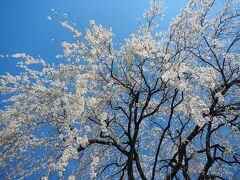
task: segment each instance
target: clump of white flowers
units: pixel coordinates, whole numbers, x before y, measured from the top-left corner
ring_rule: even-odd
[[[77,178],[73,175],[70,175],[68,178],[68,180],[75,180]]]
[[[79,145],[84,148],[86,148],[88,146],[89,142],[87,136],[86,135],[83,137],[77,137],[77,141],[76,139],[78,145]]]
[[[224,103],[224,97],[221,92],[219,92],[215,94],[215,97],[217,97],[219,102],[220,103]]]
[[[90,173],[91,179],[95,179],[97,175],[96,168],[100,159],[99,158],[98,156],[97,156],[93,158],[90,166]]]
[[[74,33],[74,37],[78,37],[77,38],[81,36],[81,32],[80,32],[74,27],[70,25],[69,25],[67,21],[63,21],[65,22],[60,22],[61,25],[65,28],[69,30]]]

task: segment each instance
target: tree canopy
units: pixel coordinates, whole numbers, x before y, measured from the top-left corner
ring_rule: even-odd
[[[189,0],[186,6],[171,22],[167,31],[160,31],[158,25],[164,11],[164,2],[152,0],[150,8],[145,11],[138,30],[132,34],[121,44],[116,45],[113,41],[114,34],[111,29],[106,29],[101,25],[97,25],[94,21],[90,21],[90,27],[83,32],[78,30],[71,22],[58,19],[59,23],[73,33],[74,41],[62,41],[63,53],[57,56],[58,62],[54,63],[22,53],[14,54],[10,57],[24,60],[18,62],[18,66],[22,69],[20,75],[12,75],[8,73],[0,77],[0,92],[5,98],[6,107],[0,111],[0,177],[12,179],[24,178],[35,174],[43,179],[54,177],[65,179],[199,179],[235,179],[240,178],[240,123],[239,119],[240,111],[240,5],[238,0]]]

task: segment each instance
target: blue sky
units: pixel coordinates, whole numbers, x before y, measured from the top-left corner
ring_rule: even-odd
[[[35,56],[42,55],[40,56],[49,61],[53,60],[56,54],[61,51],[61,48],[57,42],[65,40],[71,40],[71,34],[54,21],[48,21],[46,17],[52,14],[51,9],[54,8],[61,15],[66,12],[70,14],[72,18],[79,26],[83,27],[83,29],[89,25],[89,21],[93,19],[97,24],[101,24],[106,27],[112,27],[116,41],[121,41],[137,29],[138,25],[137,18],[142,16],[143,11],[149,6],[151,0],[38,0],[0,0],[0,20],[1,24],[0,33],[0,54],[11,54],[23,52]],[[168,26],[169,20],[175,16],[185,4],[187,0],[166,0],[166,6],[168,7],[165,18],[160,24],[161,28],[166,30]],[[17,60],[9,59],[0,59],[0,75],[10,72],[12,74],[16,74],[20,71],[15,67]],[[50,38],[54,38],[56,42],[52,42]]]

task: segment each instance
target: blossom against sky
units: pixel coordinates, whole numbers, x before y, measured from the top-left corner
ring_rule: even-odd
[[[63,40],[71,40],[71,33],[67,30],[63,28],[53,20],[49,22],[48,17],[53,15],[52,9],[58,12],[58,15],[62,18],[66,12],[69,16],[78,26],[83,31],[89,26],[90,20],[94,20],[97,24],[101,24],[105,27],[109,28],[111,27],[115,36],[115,43],[123,42],[123,40],[136,30],[139,25],[138,18],[141,18],[144,10],[150,6],[150,1],[144,0],[114,0],[116,1],[106,0],[101,1],[97,0],[73,0],[69,1],[65,0],[44,0],[38,1],[26,0],[22,1],[16,0],[0,0],[0,19],[1,23],[0,34],[0,55],[23,53],[29,54],[35,57],[41,56],[43,58],[49,61],[54,61],[56,54],[62,51],[60,44]],[[166,0],[166,7],[165,16],[160,25],[163,30],[167,30],[169,22],[184,6],[187,0]],[[20,70],[16,66],[16,60],[8,59],[0,59],[0,76],[8,72],[12,74],[18,74]],[[2,106],[0,102],[0,109]]]
[[[35,56],[40,55],[44,57],[45,59],[53,57],[57,54],[61,47],[56,44],[51,42],[52,37],[58,42],[64,39],[70,39],[71,38],[70,34],[54,22],[49,22],[46,17],[52,15],[51,9],[54,8],[61,15],[65,13],[70,14],[71,18],[83,29],[89,25],[89,21],[93,19],[97,24],[101,24],[105,27],[112,27],[116,40],[120,41],[136,30],[138,26],[137,18],[141,17],[144,10],[149,7],[150,1],[146,0],[114,0],[116,1],[106,0],[101,1],[97,0],[73,0],[69,1],[65,0],[44,0],[38,1],[26,0],[22,1],[16,0],[2,0],[0,3],[0,18],[1,22],[0,35],[0,54],[11,54],[20,52],[24,52]],[[166,3],[168,8],[166,11],[166,16],[161,24],[162,28],[167,30],[169,19],[174,17],[185,4],[185,0],[167,0]],[[4,72],[13,70],[14,64],[9,64],[5,61],[0,61],[0,74],[4,73]]]
[[[151,6],[144,14],[145,21],[141,21],[142,25],[135,34],[128,35],[138,28],[123,25],[116,28],[111,24],[93,17],[86,18],[86,24],[90,23],[90,27],[85,30],[85,21],[79,22],[69,10],[63,10],[54,7],[44,18],[54,22],[48,32],[54,32],[48,40],[57,47],[52,50],[47,46],[35,47],[35,43],[30,44],[30,50],[21,50],[17,52],[7,52],[10,56],[2,56],[2,62],[16,62],[11,58],[23,58],[26,62],[19,62],[19,66],[26,70],[18,76],[8,74],[0,78],[0,91],[10,96],[6,102],[13,103],[4,110],[0,110],[0,117],[3,129],[0,135],[3,154],[4,159],[0,171],[14,177],[23,176],[29,176],[29,171],[35,177],[39,176],[48,177],[56,169],[59,177],[75,175],[79,177],[84,175],[94,177],[108,176],[109,172],[112,177],[122,171],[122,178],[127,170],[128,180],[140,175],[144,179],[166,176],[166,179],[171,179],[181,173],[187,179],[197,176],[201,179],[209,177],[235,177],[239,171],[239,148],[237,140],[239,136],[238,128],[239,122],[239,55],[236,51],[239,44],[239,17],[236,13],[239,5],[236,0],[229,1],[222,0],[222,10],[216,1],[202,0],[190,0],[187,6],[171,23],[169,30],[165,33],[160,32],[167,29],[167,21],[160,22],[160,29],[154,29],[156,20],[161,17],[163,4],[162,0],[158,3],[152,0]],[[70,160],[80,160],[78,170],[68,170]],[[67,61],[61,62],[54,58],[60,44],[63,48],[63,55],[57,55]],[[54,28],[58,23],[73,33],[73,38],[64,31]],[[97,170],[111,166],[116,165],[103,174]],[[35,56],[40,48],[43,52],[38,52],[46,61],[40,58],[34,58],[27,54]],[[40,32],[46,32],[47,28],[41,24],[37,27]],[[71,25],[73,20],[80,26],[79,30]],[[123,27],[134,28],[129,32],[121,31]],[[176,7],[174,11],[167,9],[169,13],[177,13]],[[13,73],[17,73],[17,69],[9,68]],[[66,18],[73,19],[70,23],[66,22]],[[3,66],[6,72],[8,68],[7,63]],[[39,169],[43,169],[38,174],[33,173]],[[110,13],[105,19],[112,18]],[[121,43],[115,48],[115,42]],[[39,33],[35,37],[42,38]],[[166,20],[172,16],[168,14]],[[44,158],[37,158],[42,154]],[[9,148],[13,150],[4,151]],[[30,158],[28,151],[32,154]]]

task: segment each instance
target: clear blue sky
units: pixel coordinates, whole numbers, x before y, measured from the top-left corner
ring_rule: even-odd
[[[138,25],[137,18],[142,16],[143,11],[149,6],[151,0],[0,0],[0,54],[12,54],[22,52],[35,56],[41,55],[45,59],[52,60],[58,52],[61,52],[61,48],[58,44],[51,41],[51,37],[57,40],[55,41],[71,40],[71,33],[61,27],[56,22],[48,21],[46,17],[52,14],[51,9],[53,8],[58,11],[59,15],[65,12],[69,13],[74,21],[83,28],[89,25],[89,21],[93,19],[97,24],[101,24],[106,27],[112,27],[116,40],[122,40],[137,29]],[[186,0],[166,0],[167,9],[165,18],[161,25],[162,29],[167,29],[169,20],[176,15],[186,2]],[[16,75],[19,71],[14,67],[17,61],[10,59],[0,59],[0,75],[9,72]]]

